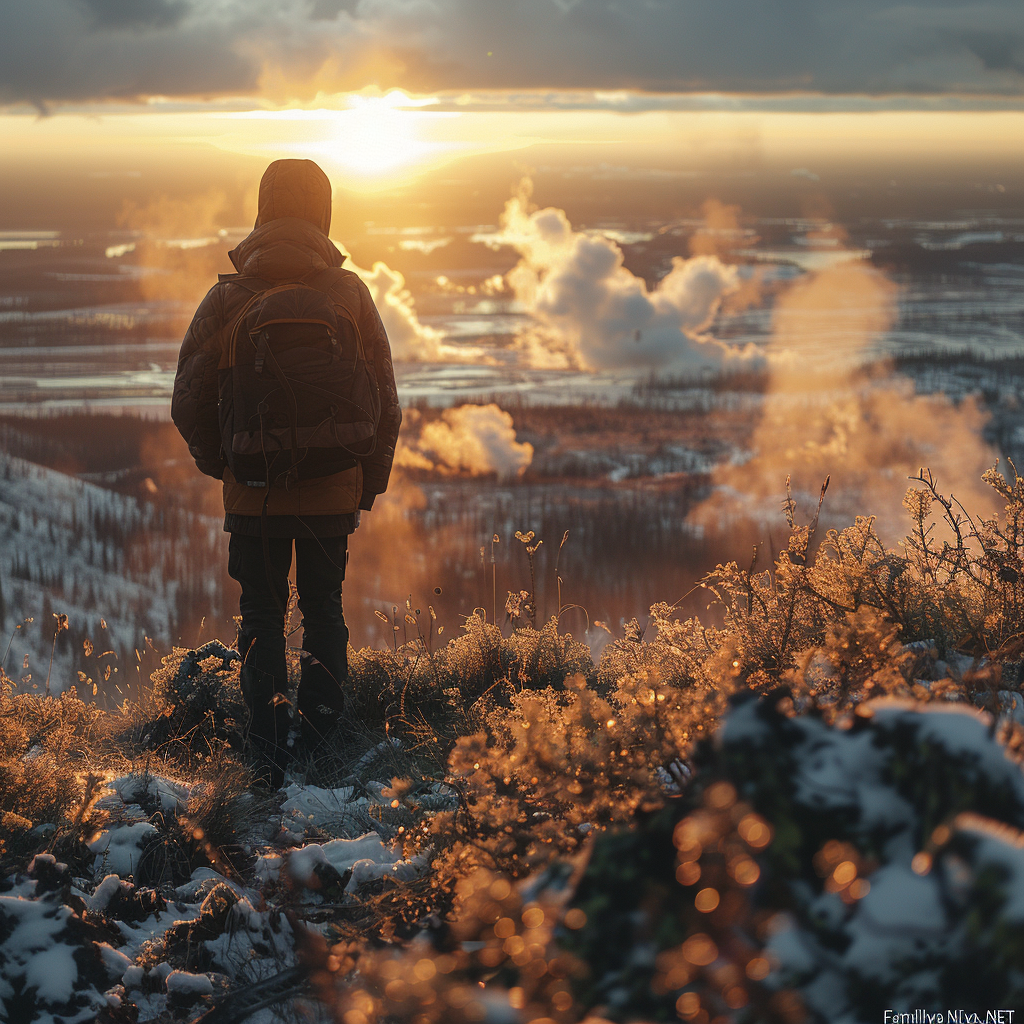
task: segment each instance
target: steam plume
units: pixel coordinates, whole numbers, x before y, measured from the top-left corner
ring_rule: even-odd
[[[522,259],[507,277],[519,301],[539,322],[520,337],[520,344],[533,364],[540,367],[596,369],[642,365],[649,367],[718,367],[737,355],[727,346],[703,334],[711,324],[723,297],[739,288],[738,271],[711,254],[673,260],[672,269],[653,290],[623,266],[623,253],[615,242],[602,236],[574,231],[564,211],[552,208],[530,211],[530,184],[527,180],[507,203],[502,219],[502,239],[518,251]]]
[[[478,348],[457,347],[444,343],[444,333],[420,322],[416,311],[414,298],[405,285],[404,276],[381,261],[375,262],[371,271],[360,267],[349,258],[345,265],[359,276],[367,286],[387,333],[393,358],[397,360],[413,362],[453,362],[486,361]],[[335,244],[345,253],[345,247],[335,239]]]
[[[233,211],[223,190],[211,189],[186,198],[178,198],[162,195],[141,206],[126,200],[117,218],[119,226],[138,232],[139,238],[133,246],[121,248],[121,254],[135,250],[132,260],[143,271],[137,279],[137,286],[141,297],[147,300],[176,300],[195,307],[228,262],[225,255],[230,247],[219,227]],[[110,255],[119,251],[115,246]]]
[[[380,315],[389,339],[393,357],[398,360],[421,361],[438,361],[442,359],[443,335],[438,331],[421,323],[418,318],[413,297],[406,288],[403,274],[380,261],[375,262],[372,270],[365,270],[347,260],[347,266],[359,275],[367,286]]]
[[[773,374],[761,417],[749,439],[752,457],[741,465],[721,466],[716,474],[717,493],[693,515],[697,521],[716,521],[732,512],[779,522],[778,508],[789,476],[799,503],[809,516],[825,476],[832,476],[824,513],[835,521],[849,522],[858,514],[875,514],[877,529],[890,545],[903,537],[909,524],[901,503],[910,481],[923,468],[931,468],[944,492],[952,490],[968,509],[988,514],[995,510],[991,492],[979,478],[996,461],[996,454],[981,438],[986,414],[972,398],[955,405],[945,395],[917,395],[911,382],[898,378],[870,381],[856,369],[896,317],[898,289],[885,275],[859,260],[854,259],[796,280],[775,302],[770,360]]]
[[[439,420],[424,423],[416,440],[402,442],[396,455],[396,465],[417,469],[453,472],[464,471],[476,476],[495,472],[502,479],[513,478],[526,470],[533,458],[533,447],[528,443],[517,442],[512,416],[494,404],[482,405],[464,405],[445,410]],[[418,415],[410,418],[415,426]]]

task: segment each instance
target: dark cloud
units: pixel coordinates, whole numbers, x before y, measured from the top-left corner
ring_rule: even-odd
[[[150,95],[212,95],[257,89],[261,62],[238,48],[238,32],[230,26],[196,23],[185,5],[151,0],[138,3],[122,0],[35,0],[31,3],[0,0],[0,102],[29,101],[38,107],[56,101],[140,97]]]
[[[1009,36],[997,33],[973,32],[964,34],[961,38],[964,45],[979,58],[986,69],[996,71],[1011,71],[1024,76],[1024,36]]]
[[[399,86],[415,90],[645,90],[651,92],[813,92],[831,94],[942,94],[1024,96],[1024,4],[1019,0],[920,0],[917,4],[888,0],[433,0],[37,0],[0,0],[0,100],[57,101],[153,94],[180,96],[251,92],[264,80],[300,98],[319,89]]]
[[[555,0],[527,0],[514,4],[493,0],[439,0],[442,17],[427,17],[423,8],[382,0],[365,0],[361,9],[379,12],[397,38],[422,38],[418,61],[406,73],[422,87],[528,87],[715,91],[930,92],[1021,93],[1024,80],[1014,68],[989,66],[958,32],[1001,34],[1024,30],[1024,5],[1018,0],[1001,0],[986,4],[936,0],[916,7],[884,0],[716,0],[580,0],[572,4]],[[436,18],[454,26],[448,37],[430,31]]]
[[[314,0],[310,13],[311,20],[336,20],[342,11],[354,16],[359,0]]]
[[[181,0],[79,0],[91,16],[93,26],[102,29],[133,29],[158,28],[177,25],[184,17],[188,11],[187,5]]]

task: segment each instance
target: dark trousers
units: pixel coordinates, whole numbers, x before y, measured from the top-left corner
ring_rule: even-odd
[[[269,538],[269,566],[261,538],[230,534],[228,572],[241,586],[238,649],[243,661],[241,685],[251,713],[250,735],[279,747],[287,735],[287,703],[275,700],[275,694],[283,694],[289,689],[285,655],[284,612],[289,596],[288,577],[292,560],[293,539]],[[344,708],[343,686],[348,675],[347,656],[348,630],[344,621],[342,601],[348,538],[344,535],[336,537],[295,539],[296,581],[303,631],[300,683],[298,689],[298,710],[304,725],[315,734],[324,731]]]

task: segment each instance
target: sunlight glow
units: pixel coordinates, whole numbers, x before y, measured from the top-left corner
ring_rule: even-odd
[[[351,95],[341,98],[343,109],[304,109],[264,110],[221,114],[224,119],[259,121],[268,126],[259,139],[249,136],[241,145],[227,137],[217,141],[223,147],[261,155],[304,156],[319,161],[329,175],[339,177],[347,186],[361,188],[387,187],[434,168],[459,155],[493,149],[493,143],[467,138],[458,122],[466,116],[460,113],[422,110],[437,102],[432,97],[413,99],[396,89],[382,96]]]
[[[342,169],[364,175],[386,173],[430,161],[433,157],[466,148],[466,143],[425,138],[422,129],[431,127],[434,119],[452,119],[461,117],[456,113],[428,113],[400,110],[379,99],[360,99],[349,110],[336,113],[334,118],[333,137],[319,149],[322,156]]]

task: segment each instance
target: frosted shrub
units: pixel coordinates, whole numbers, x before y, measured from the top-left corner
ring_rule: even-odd
[[[350,656],[350,696],[352,717],[365,727],[387,728],[390,735],[409,738],[428,757],[443,764],[456,739],[481,727],[486,709],[484,699],[507,701],[517,690],[562,687],[567,677],[592,671],[589,647],[558,631],[554,618],[539,631],[529,627],[517,629],[508,637],[476,613],[468,616],[462,633],[435,652],[423,634],[391,651],[362,650]]]
[[[994,468],[982,476],[1005,504],[1002,517],[973,517],[952,498],[943,497],[930,473],[921,472],[922,487],[909,490],[904,504],[914,524],[904,547],[913,573],[912,599],[908,604],[907,625],[938,640],[943,652],[948,648],[980,653],[1020,654],[1019,625],[1024,607],[1024,484],[1013,465],[1012,483]],[[937,509],[948,536],[939,543],[931,519]]]
[[[1024,776],[991,734],[987,717],[964,710],[877,700],[830,726],[814,715],[793,716],[792,701],[780,697],[745,701],[728,716],[716,738],[696,751],[697,782],[685,797],[631,831],[599,837],[573,902],[587,922],[565,939],[567,948],[591,966],[579,999],[615,1020],[705,1020],[747,1008],[735,1020],[870,1020],[890,1007],[1020,1005],[1024,992],[1018,969],[1024,926],[1014,908],[1024,895],[1024,856],[1019,829],[1024,825]]]
[[[190,757],[192,750],[202,755],[227,742],[239,747],[248,717],[239,683],[240,660],[237,652],[214,640],[195,650],[176,648],[162,659],[162,667],[152,675],[153,688],[143,701],[138,713],[147,719],[139,728],[138,742],[150,749],[167,747],[172,756]]]
[[[54,698],[16,692],[12,681],[0,671],[0,867],[24,862],[28,857],[51,845],[81,850],[80,843],[97,819],[94,807],[98,780],[89,773],[94,759],[93,744],[99,745],[110,735],[113,717],[79,700],[74,688]]]
[[[450,758],[450,771],[463,796],[463,809],[437,817],[434,828],[440,833],[454,827],[453,857],[520,876],[546,863],[558,853],[571,853],[580,847],[588,830],[611,822],[629,820],[640,804],[660,799],[647,748],[634,742],[632,733],[619,722],[619,708],[590,689],[579,674],[566,680],[566,690],[524,691],[512,697],[510,708],[498,707],[487,718],[487,730],[459,740]]]
[[[351,1024],[388,1021],[392,1024],[471,1024],[482,1021],[579,1021],[571,980],[584,970],[584,965],[552,940],[563,913],[564,893],[544,889],[535,894],[516,887],[505,876],[479,868],[468,871],[459,883],[453,922],[421,936],[406,949],[360,949],[352,943],[329,944],[317,935],[306,935],[303,951],[319,996],[334,1009],[335,1019]]]

